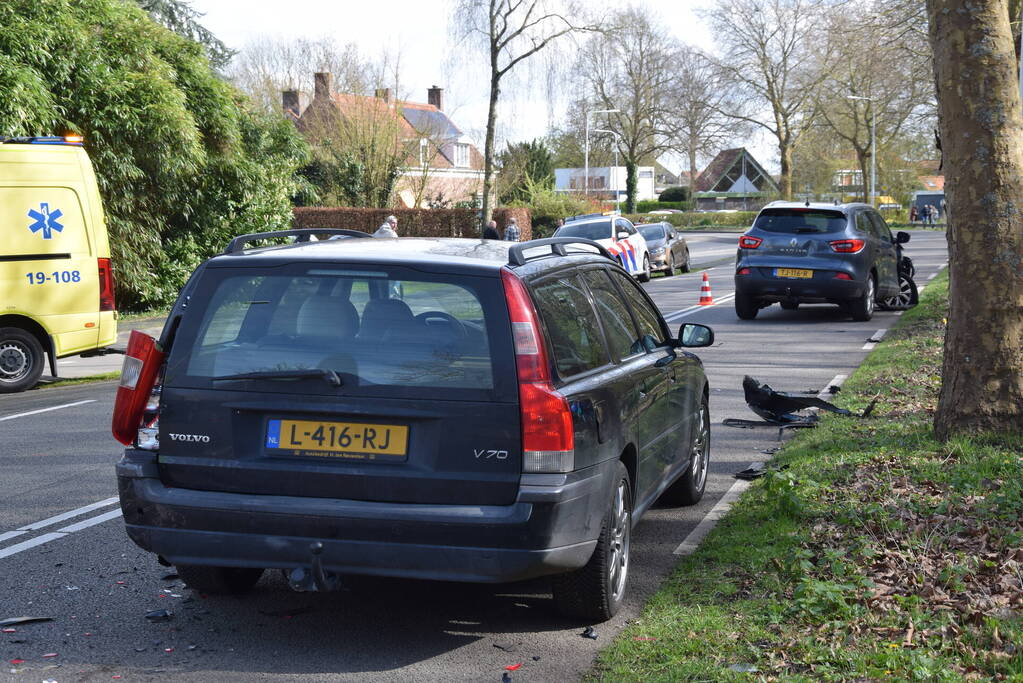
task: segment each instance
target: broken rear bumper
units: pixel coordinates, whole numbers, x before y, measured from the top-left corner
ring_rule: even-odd
[[[507,582],[567,571],[583,566],[593,552],[614,479],[613,461],[565,475],[523,475],[517,501],[509,506],[477,506],[409,504],[221,492],[167,487],[161,481],[154,453],[129,448],[117,466],[120,500],[128,534],[141,548],[161,555],[171,563],[285,569],[310,565],[310,543],[321,542],[323,568],[333,572],[475,582]]]

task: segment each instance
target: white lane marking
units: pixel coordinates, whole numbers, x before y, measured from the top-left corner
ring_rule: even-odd
[[[670,322],[692,314],[699,310],[711,308],[720,304],[725,303],[734,299],[735,294],[731,293],[714,299],[714,303],[707,305],[699,305],[699,304],[664,315],[665,321]]]
[[[869,341],[862,346],[862,350],[866,350],[868,351],[873,350],[878,342],[882,340],[886,333],[888,329],[879,329],[872,335],[870,339],[876,341]]]
[[[750,481],[737,479],[721,498],[672,553],[676,555],[688,555],[693,553],[702,541],[723,516],[729,511],[732,505],[750,485]],[[749,466],[754,469],[764,463],[754,462]]]
[[[66,512],[20,527],[16,530],[0,534],[0,543],[15,537],[53,525],[84,514],[91,511],[114,504],[118,502],[118,497],[112,497]]]
[[[87,404],[97,401],[94,399],[89,399],[75,402],[26,412],[17,414],[0,417],[0,421],[5,421],[21,417],[29,416],[62,409]]]
[[[118,517],[122,514],[119,508],[65,527],[55,532],[51,532],[19,543],[0,550],[0,559],[2,559],[58,539],[63,538],[70,534],[102,523]]]
[[[65,534],[53,532],[43,535],[14,545],[4,549],[0,550],[0,559],[10,556],[59,538],[63,538]]]
[[[59,529],[56,533],[70,534],[96,525],[117,517],[121,516],[122,512],[120,507],[92,518],[87,519]]]
[[[939,274],[936,272],[931,274],[925,279],[928,281],[933,280]]]
[[[828,389],[833,386],[837,387],[841,387],[844,382],[849,376],[845,374],[838,374],[819,392],[817,397],[822,400],[827,400],[827,397],[834,395]]]

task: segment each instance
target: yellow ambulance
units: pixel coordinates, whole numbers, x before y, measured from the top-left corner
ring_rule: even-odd
[[[51,374],[56,375],[56,358],[100,352],[115,341],[117,335],[113,277],[107,233],[96,178],[79,136],[54,137],[0,138],[0,394],[21,391],[35,386],[48,359]]]

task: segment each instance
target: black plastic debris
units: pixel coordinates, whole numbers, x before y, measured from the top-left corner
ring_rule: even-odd
[[[833,395],[838,393],[841,391],[841,387],[838,385],[829,385],[829,386],[826,391],[828,393]]]
[[[580,635],[585,638],[595,640],[599,637],[593,626],[587,626],[584,630]]]
[[[180,579],[179,575],[175,572],[165,573],[161,578],[161,581],[170,581]]]
[[[164,609],[154,610],[150,611],[145,614],[145,619],[152,623],[156,623],[170,621],[174,615],[171,611]]]
[[[762,477],[767,471],[766,467],[760,466],[747,468],[734,474],[734,477],[738,479],[749,481]]]
[[[501,678],[502,683],[511,683],[512,679],[511,674],[506,671],[502,673],[502,680]]]
[[[13,617],[0,620],[0,627],[32,623],[53,621],[53,617],[45,617],[24,616],[20,617]]]
[[[517,643],[507,642],[495,642],[492,646],[503,651],[507,653],[517,653],[519,646],[523,643],[519,642]]]
[[[533,661],[539,661],[541,660],[541,656],[535,655],[531,657]]]
[[[850,411],[838,407],[817,397],[801,396],[779,392],[749,376],[744,376],[743,387],[746,401],[752,411],[765,420],[777,424],[786,424],[805,421],[807,417],[794,414],[799,411],[811,408],[816,408],[842,415],[851,415]]]

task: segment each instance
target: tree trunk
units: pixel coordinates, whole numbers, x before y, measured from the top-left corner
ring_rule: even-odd
[[[792,200],[792,146],[780,140],[779,145],[780,171],[780,190],[783,199]]]
[[[696,174],[697,168],[696,164],[697,154],[696,144],[690,144],[688,149],[689,165],[689,200],[692,204],[692,208],[696,209],[696,199],[695,195],[696,189]]]
[[[627,173],[626,184],[627,197],[626,198],[625,213],[631,214],[636,212],[637,171],[637,167],[636,163],[630,160],[626,160],[626,169]]]
[[[859,165],[861,172],[862,191],[861,195],[863,203],[870,203],[869,194],[869,185],[867,163],[867,159],[869,152],[856,148],[856,152]]]
[[[496,108],[500,91],[499,86],[499,77],[496,73],[496,57],[493,65],[495,69],[492,73],[490,89],[490,95],[484,153],[484,174],[481,219],[479,227],[480,235],[482,236],[483,227],[490,218],[491,209],[490,204],[490,198],[493,181],[494,153],[496,121]]]
[[[1023,199],[1023,117],[1008,12],[1004,0],[926,0],[939,106],[939,122],[949,211],[950,313],[945,338],[942,386],[934,425],[937,437],[943,440],[958,434],[981,431],[1016,433],[1023,431]]]

